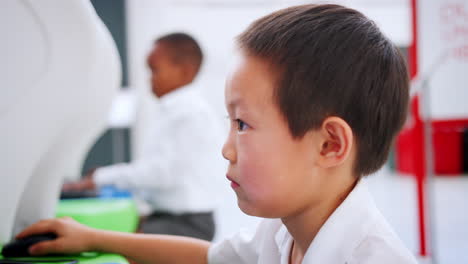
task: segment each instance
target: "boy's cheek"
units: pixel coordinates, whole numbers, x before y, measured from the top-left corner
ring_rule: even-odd
[[[237,161],[236,168],[238,175],[239,183],[247,188],[254,188],[260,191],[264,188],[266,188],[276,182],[278,174],[282,172],[282,167],[284,162],[282,152],[275,149],[271,149],[271,145],[275,145],[270,142],[260,144],[261,139],[253,140],[255,138],[242,138],[239,143],[237,150]]]
[[[238,177],[242,188],[249,192],[252,192],[256,194],[264,194],[264,191],[270,189],[269,186],[273,184],[275,176],[274,175],[274,171],[268,166],[268,162],[261,160],[249,159],[247,158],[240,164]]]

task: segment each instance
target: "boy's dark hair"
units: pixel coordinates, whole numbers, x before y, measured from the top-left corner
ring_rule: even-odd
[[[290,131],[295,138],[302,138],[308,130],[319,128],[326,117],[337,116],[345,120],[352,128],[357,146],[357,155],[354,166],[356,176],[367,175],[379,169],[386,160],[394,138],[405,122],[409,98],[409,80],[405,60],[397,48],[384,36],[373,22],[357,11],[337,5],[303,5],[280,10],[257,20],[244,32],[238,37],[239,47],[249,55],[261,58],[272,66],[277,77],[277,86],[274,92],[274,99],[288,123]]]
[[[196,66],[197,72],[200,68],[203,60],[203,54],[201,49],[199,45],[195,39],[189,35],[185,33],[170,33],[172,34],[165,35],[157,39],[154,43],[163,43],[168,44],[167,47],[172,51],[170,55],[176,63],[189,63]]]

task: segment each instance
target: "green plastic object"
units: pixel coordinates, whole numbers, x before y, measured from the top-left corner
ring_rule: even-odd
[[[83,224],[93,228],[113,231],[128,232],[135,232],[137,228],[139,218],[136,206],[132,199],[116,198],[88,198],[84,199],[80,199],[60,200],[57,211],[57,217],[68,216]]]
[[[132,199],[116,198],[87,198],[85,199],[79,199],[61,200],[58,205],[57,213],[57,217],[69,216],[81,223],[94,228],[106,230],[125,232],[135,232],[138,224],[138,214],[136,206]],[[51,256],[45,257],[11,258],[7,260],[35,262],[33,263],[56,264],[67,263],[73,260],[79,260],[78,264],[128,264],[128,262],[124,257],[114,254],[91,252],[86,252],[76,255]],[[0,253],[0,260],[4,260],[3,256]],[[68,260],[63,262],[56,262],[59,260]],[[0,244],[0,252],[2,247]]]
[[[111,264],[109,263],[118,264],[128,264],[128,260],[121,256],[113,254],[92,252],[86,252],[76,255],[49,256],[43,257],[36,257],[14,258],[9,258],[8,260],[20,261],[24,261],[37,263],[52,264],[56,264],[67,263],[73,260],[79,260],[78,264],[99,264],[106,263]],[[0,260],[4,259],[0,253]],[[69,261],[59,262],[59,260],[67,260]]]

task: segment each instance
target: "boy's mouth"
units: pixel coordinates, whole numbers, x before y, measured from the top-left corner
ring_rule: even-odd
[[[240,185],[235,181],[227,175],[228,176],[226,176],[229,181],[231,181],[231,187],[234,189],[239,187]]]

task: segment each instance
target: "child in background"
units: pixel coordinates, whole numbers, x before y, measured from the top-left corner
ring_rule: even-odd
[[[186,236],[212,241],[215,233],[213,190],[213,180],[224,168],[224,163],[219,156],[219,148],[222,144],[223,131],[217,126],[219,121],[215,113],[201,95],[194,82],[202,65],[203,53],[197,41],[192,37],[184,33],[175,32],[159,37],[155,42],[147,60],[148,66],[151,71],[151,86],[153,95],[158,98],[157,111],[154,122],[149,127],[148,135],[144,137],[142,155],[129,163],[120,163],[98,168],[89,173],[78,182],[68,183],[62,187],[66,191],[92,190],[108,185],[130,190],[134,196],[145,201],[148,205],[150,212],[142,218],[139,231],[144,233]]]

